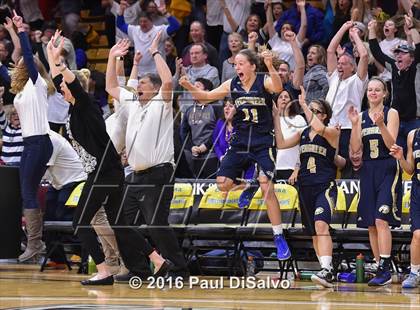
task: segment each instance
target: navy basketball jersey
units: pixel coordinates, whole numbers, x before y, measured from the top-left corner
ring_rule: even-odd
[[[413,139],[413,143],[412,147],[413,149],[413,155],[415,167],[414,173],[412,177],[412,182],[418,184],[416,185],[420,185],[420,129],[416,129]]]
[[[232,79],[230,88],[232,100],[236,108],[236,113],[233,118],[232,123],[235,130],[235,136],[232,141],[232,145],[253,147],[254,146],[268,144],[267,146],[272,146],[274,141],[273,136],[272,101],[272,95],[266,91],[264,84],[265,74],[257,74],[256,79],[248,93],[243,88],[239,76]]]
[[[331,146],[325,138],[318,134],[315,135],[312,142],[309,136],[310,130],[310,126],[302,132],[299,151],[300,153],[300,160],[301,164],[298,177],[298,181],[300,185],[305,185],[309,186],[328,183],[335,180],[336,172],[336,167],[334,163],[334,160],[336,149]]]
[[[368,110],[367,110],[362,113],[362,131],[361,131],[363,150],[363,160],[387,159],[391,157],[389,154],[389,150],[386,146],[383,139],[378,126],[372,120],[369,115]],[[384,116],[384,122],[387,126],[387,122],[389,107],[385,106],[383,110]]]

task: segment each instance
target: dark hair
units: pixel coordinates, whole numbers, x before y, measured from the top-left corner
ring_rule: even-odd
[[[287,105],[288,113],[289,117],[293,117],[297,115],[301,114],[301,110],[298,102],[293,94],[289,90],[285,89],[284,89],[279,93],[277,93],[273,95],[273,104],[277,104],[278,99],[280,95],[284,92],[285,92],[289,95],[290,99],[290,103]]]
[[[198,78],[194,81],[197,82],[199,82],[203,84],[205,90],[209,91],[213,90],[214,87],[212,82],[209,80],[205,78]]]
[[[145,11],[141,11],[138,16],[139,21],[141,17],[142,18],[146,18],[150,20],[152,23],[152,16],[151,18],[150,14]]]
[[[72,44],[73,42],[74,49],[78,49],[87,50],[89,47],[86,41],[85,36],[82,32],[78,31],[76,31],[72,34],[71,38]]]
[[[205,44],[201,43],[194,43],[192,44],[190,49],[194,46],[199,46],[201,47],[204,54],[208,55],[208,50]]]
[[[323,113],[327,115],[326,119],[323,121],[324,125],[326,125],[327,126],[332,116],[332,109],[330,105],[326,100],[320,99],[315,99],[310,101],[318,104],[322,106],[323,112]]]
[[[256,65],[256,70],[258,70],[260,62],[259,63],[259,59],[256,53],[248,49],[241,49],[238,54],[240,54],[246,57],[249,62],[254,65]]]
[[[147,73],[143,75],[142,78],[149,78],[154,87],[160,88],[162,84],[162,82],[160,78],[157,74],[151,73]]]

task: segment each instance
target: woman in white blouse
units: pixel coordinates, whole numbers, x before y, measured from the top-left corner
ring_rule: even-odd
[[[299,113],[300,108],[298,102],[294,99],[289,91],[284,90],[277,96],[275,96],[273,104],[276,104],[278,109],[280,112],[280,123],[283,135],[286,139],[307,126],[307,124],[305,120]],[[276,166],[276,178],[280,180],[288,180],[289,183],[293,185],[296,181],[298,174],[300,165],[299,156],[299,145],[294,146],[294,147],[286,149],[277,149]]]

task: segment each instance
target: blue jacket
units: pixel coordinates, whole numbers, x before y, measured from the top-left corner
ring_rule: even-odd
[[[307,19],[308,24],[306,38],[308,38],[311,44],[321,42],[324,34],[323,21],[324,16],[322,12],[309,4],[306,4],[305,9],[306,9]],[[295,32],[298,33],[301,24],[300,17],[300,13],[298,12],[296,4],[292,4],[294,5],[289,9],[284,12],[279,19],[276,25],[276,31],[280,31],[282,26],[286,21],[292,25]]]

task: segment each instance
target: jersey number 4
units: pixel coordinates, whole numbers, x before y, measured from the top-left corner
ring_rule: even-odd
[[[307,170],[309,170],[311,174],[312,173],[316,173],[316,165],[315,158],[311,156],[312,157],[309,157],[307,164]]]
[[[244,108],[242,110],[245,115],[243,121],[250,121],[254,123],[258,123],[258,113],[257,109],[254,108],[250,109]]]

